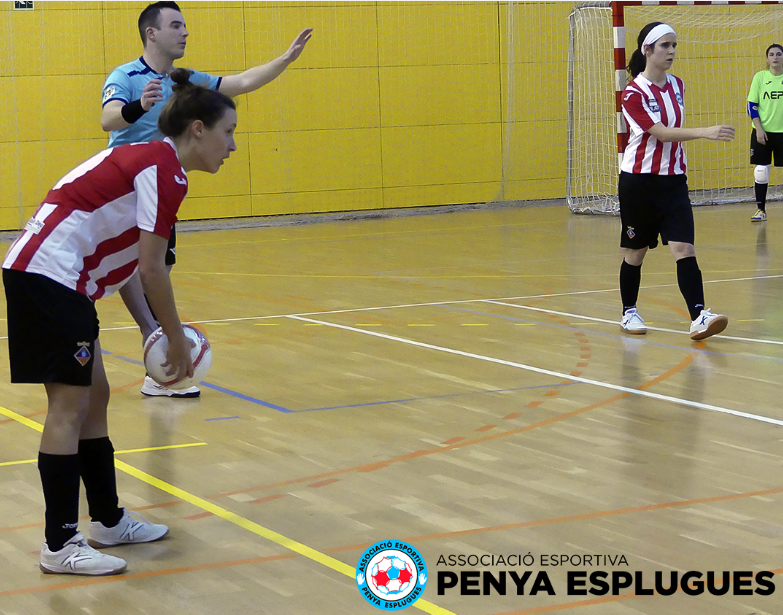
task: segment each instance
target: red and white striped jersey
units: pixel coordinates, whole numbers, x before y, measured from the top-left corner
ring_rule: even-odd
[[[3,263],[2,268],[41,274],[87,296],[94,301],[115,292],[133,275],[138,265],[140,228],[168,239],[179,208],[187,193],[188,182],[172,140],[166,139],[162,141],[125,145],[105,150],[87,160],[70,172],[55,185],[9,250]]]
[[[677,175],[686,173],[686,155],[681,142],[661,142],[646,131],[658,123],[670,128],[682,128],[684,121],[684,83],[677,76],[666,73],[667,82],[664,88],[660,88],[640,74],[626,87],[622,94],[622,110],[629,129],[629,140],[623,156],[621,171],[639,174]]]

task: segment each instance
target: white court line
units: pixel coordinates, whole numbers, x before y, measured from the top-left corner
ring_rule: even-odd
[[[700,409],[746,418],[783,427],[783,420],[753,414],[665,395],[575,376],[524,364],[462,351],[363,329],[292,315],[288,318],[350,331],[423,348],[521,369],[562,379],[569,381],[578,382],[612,390]]]
[[[230,322],[237,322],[268,319],[287,318],[298,316],[317,316],[324,315],[386,310],[415,307],[426,307],[486,301],[488,299],[468,299],[466,300],[459,300],[378,306],[325,311],[320,311],[300,313],[216,319],[211,319],[183,322],[183,324],[204,324]],[[577,291],[565,293],[526,296],[506,297],[494,299],[500,301],[527,300],[533,299],[610,292],[617,291],[617,289],[598,289],[600,290]],[[118,327],[101,327],[101,331],[137,330],[139,326],[129,325]],[[0,339],[7,339],[7,337],[0,337]]]
[[[600,318],[592,317],[529,306],[507,303],[497,300],[482,300],[483,302],[493,304],[546,313],[556,315],[611,324],[615,325],[619,324],[617,320],[612,320]],[[722,339],[777,345],[783,345],[783,341],[768,340],[753,338],[747,338],[720,334],[716,336]],[[650,326],[649,330],[673,333],[683,335],[689,335],[689,333],[684,331]]]
[[[613,292],[619,292],[617,288],[590,290],[522,296],[506,297],[491,299],[474,299],[432,302],[393,305],[325,311],[231,318],[190,321],[183,324],[204,324],[228,322],[236,322],[282,318],[313,316],[386,310],[414,307],[424,307],[482,302],[527,300]],[[711,283],[756,280],[782,278],[783,274],[775,275],[740,278],[708,281],[703,283]],[[129,326],[100,328],[102,331],[136,330],[137,326],[129,325]],[[673,287],[677,284],[661,284],[640,287],[640,290],[655,288]],[[782,343],[750,338],[731,338],[744,341],[766,343]],[[680,333],[680,331],[668,330],[673,332]],[[665,329],[657,329],[661,331],[668,331]],[[7,339],[7,335],[0,339]],[[586,319],[590,317],[581,317]]]

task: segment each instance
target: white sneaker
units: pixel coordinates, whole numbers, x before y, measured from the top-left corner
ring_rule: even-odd
[[[624,314],[621,322],[621,326],[627,333],[638,335],[646,334],[648,328],[644,325],[644,321],[635,308],[630,308]]]
[[[692,322],[690,329],[690,338],[696,341],[705,339],[711,336],[722,332],[728,326],[728,318],[724,315],[711,313],[710,309],[703,309],[699,317]]]
[[[765,211],[757,210],[756,212],[751,218],[752,221],[766,221],[767,217],[767,215]]]
[[[127,510],[123,509],[124,513],[122,518],[116,526],[107,529],[102,523],[94,521],[90,523],[90,533],[89,544],[94,547],[107,547],[128,544],[146,543],[158,540],[168,534],[169,528],[165,525],[151,523],[135,512],[131,511],[139,520],[132,518]]]
[[[164,396],[176,398],[195,398],[200,396],[200,392],[199,388],[195,386],[179,390],[174,390],[164,387],[156,382],[150,377],[146,375],[141,391],[142,394],[148,396]]]
[[[125,560],[117,557],[102,553],[89,546],[81,533],[77,532],[74,537],[67,541],[61,550],[54,552],[50,551],[46,543],[43,544],[40,556],[40,567],[43,572],[49,574],[68,574],[94,576],[102,576],[119,574],[125,571],[127,566]]]

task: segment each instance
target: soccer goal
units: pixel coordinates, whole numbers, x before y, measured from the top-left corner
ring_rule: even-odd
[[[666,22],[676,29],[678,40],[677,58],[671,71],[685,81],[686,126],[734,125],[738,137],[731,143],[698,140],[686,144],[689,184],[693,205],[709,205],[753,201],[753,168],[749,162],[750,121],[745,112],[747,95],[753,75],[766,68],[765,51],[771,43],[783,43],[783,2],[725,0],[678,2],[633,1],[588,2],[577,4],[570,16],[568,75],[568,128],[566,194],[569,207],[574,213],[617,214],[619,208],[616,192],[619,165],[627,138],[627,127],[620,109],[620,94],[627,84],[626,61],[636,47],[638,33],[645,24],[655,21]],[[781,200],[783,173],[773,167],[768,200]]]

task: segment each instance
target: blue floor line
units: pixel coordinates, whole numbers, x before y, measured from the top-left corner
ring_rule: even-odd
[[[400,399],[338,406],[307,409],[292,411],[295,413],[351,408],[391,404],[436,399],[493,393],[510,392],[523,390],[569,386],[581,384],[577,382],[571,382],[569,383],[546,385],[539,385],[528,387],[523,387],[506,389],[502,389],[461,393],[447,394],[435,396]]]
[[[244,395],[238,392],[203,381],[199,383],[199,384],[217,391],[266,407],[284,413],[292,413],[294,411],[259,399]]]

